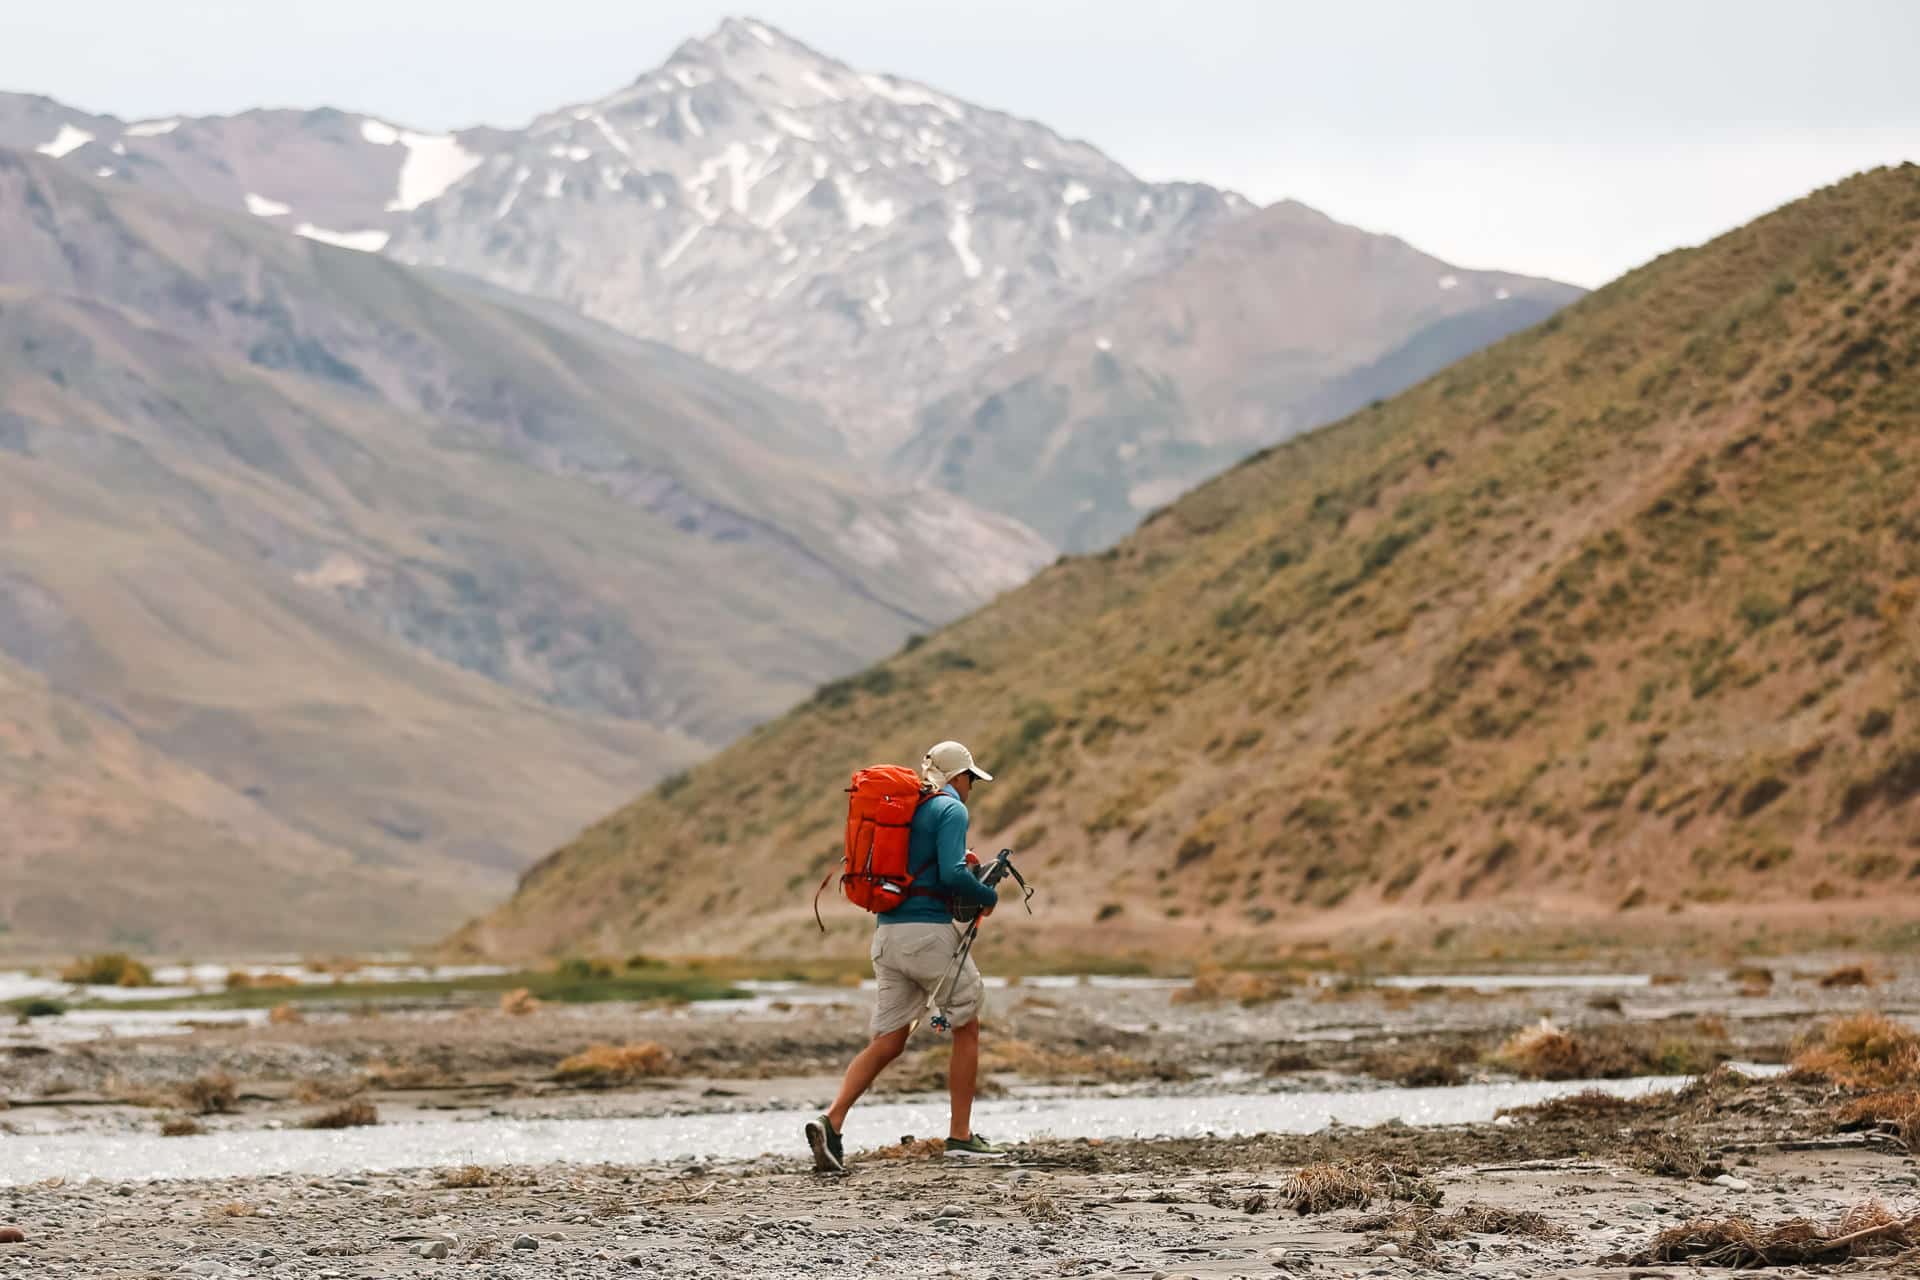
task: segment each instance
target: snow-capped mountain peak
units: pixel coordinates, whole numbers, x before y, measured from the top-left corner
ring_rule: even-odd
[[[1163,265],[1219,223],[1250,210],[1244,199],[1203,186],[1145,183],[1090,145],[913,80],[849,66],[754,18],[731,18],[615,92],[546,113],[524,128],[435,133],[377,117],[326,109],[128,123],[69,110],[47,100],[0,96],[0,144],[34,148],[99,178],[178,190],[324,243],[455,269],[567,304],[637,335],[661,340],[825,406],[856,448],[887,449],[906,435],[915,409],[985,359],[1002,354],[1118,280]]]
[[[1160,263],[1213,223],[1248,210],[1245,200],[1201,186],[1145,184],[1093,147],[907,79],[854,69],[755,19],[733,18],[613,94],[546,114],[408,221],[390,250],[406,258],[477,273],[515,289],[554,296],[626,330],[669,342],[829,406],[856,445],[888,446],[906,429],[913,404],[961,370],[1010,346],[1116,278]]]

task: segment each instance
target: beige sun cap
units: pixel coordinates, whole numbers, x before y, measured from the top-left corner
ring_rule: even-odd
[[[940,784],[964,772],[971,773],[982,781],[991,781],[993,776],[976,764],[970,750],[960,742],[949,740],[937,744],[928,751],[925,760],[925,769],[930,778],[936,772],[940,777]]]

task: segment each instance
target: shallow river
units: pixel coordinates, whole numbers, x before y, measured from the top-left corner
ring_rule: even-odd
[[[809,1112],[770,1111],[610,1119],[520,1120],[496,1117],[388,1125],[334,1132],[287,1129],[239,1130],[186,1138],[87,1134],[0,1137],[0,1186],[52,1177],[113,1179],[214,1178],[280,1173],[328,1174],[461,1164],[636,1163],[745,1159],[770,1154],[805,1155],[800,1130]],[[1195,1097],[1063,1097],[985,1100],[975,1106],[976,1127],[996,1140],[1017,1141],[1040,1137],[1170,1137],[1316,1131],[1333,1122],[1366,1127],[1395,1119],[1429,1125],[1491,1121],[1497,1110],[1596,1087],[1624,1098],[1685,1083],[1682,1078],[1646,1078],[1626,1081],[1482,1084],[1446,1088],[1218,1095]],[[946,1117],[944,1101],[866,1104],[855,1111],[847,1140],[851,1151],[891,1143],[903,1135],[942,1136]]]

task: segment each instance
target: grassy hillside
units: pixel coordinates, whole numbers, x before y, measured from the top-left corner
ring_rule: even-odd
[[[902,467],[958,494],[1023,520],[1069,551],[1100,550],[1131,531],[1149,511],[1256,450],[1400,391],[1473,351],[1538,322],[1583,293],[1574,287],[1514,274],[1461,270],[1392,238],[1346,226],[1298,203],[1284,202],[1220,226],[1171,264],[1083,305],[1064,323],[968,376],[966,387],[929,405],[897,457]]]
[[[0,812],[29,814],[0,846],[0,949],[107,944],[176,948],[392,944],[433,938],[506,889],[514,872],[582,822],[834,676],[1025,575],[1039,560],[1033,535],[947,499],[866,490],[810,460],[834,438],[815,417],[699,362],[578,323],[561,327],[394,263],[297,239],[246,218],[88,182],[52,161],[0,152],[0,676]],[[984,548],[972,576],[911,571],[947,538]],[[329,909],[295,885],[327,880]]]
[[[1114,550],[1057,564],[1029,585],[811,701],[593,827],[528,873],[512,901],[458,935],[459,945],[498,953],[612,948],[802,951],[816,944],[806,894],[835,854],[847,771],[870,760],[914,761],[931,739],[960,736],[998,776],[976,808],[979,846],[1016,845],[1043,891],[1044,922],[1003,936],[1056,950],[1269,947],[1274,938],[1345,930],[1410,941],[1576,919],[1663,934],[1728,915],[1723,904],[1888,903],[1920,896],[1920,622],[1920,169],[1910,165],[1849,179],[1699,249],[1671,254],[1391,401],[1264,453],[1159,512]],[[828,946],[846,949],[865,920],[841,905]],[[1763,932],[1773,906],[1743,912]]]

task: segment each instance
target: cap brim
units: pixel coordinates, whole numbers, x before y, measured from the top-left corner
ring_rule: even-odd
[[[994,776],[975,765],[969,768],[968,772],[972,773],[976,778],[982,781],[992,781]]]

